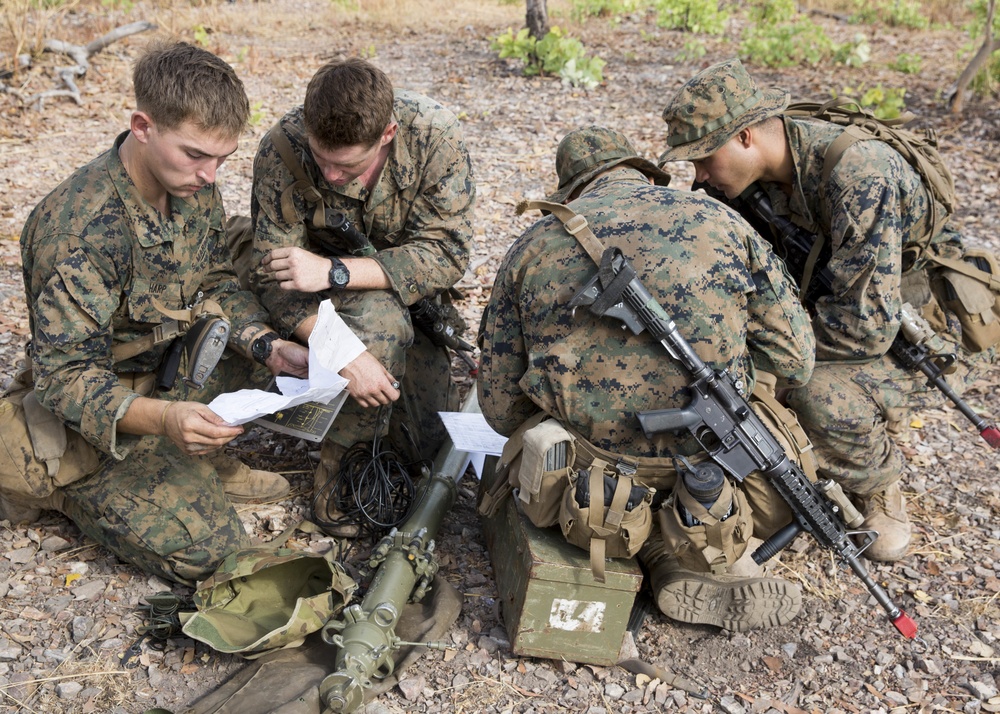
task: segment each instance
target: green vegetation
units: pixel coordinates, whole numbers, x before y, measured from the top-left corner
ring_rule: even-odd
[[[852,22],[862,24],[882,24],[913,29],[925,29],[930,26],[930,22],[919,0],[854,0],[856,11],[851,17]]]
[[[969,85],[973,92],[980,96],[988,96],[1000,92],[1000,49],[992,53],[989,60],[983,69],[973,79]],[[970,58],[979,48],[985,33],[987,14],[987,0],[971,0],[970,7],[974,18],[967,24],[966,29],[972,41],[958,55]],[[1000,10],[994,16],[992,29],[994,41],[1000,38]]]
[[[599,85],[603,80],[604,61],[598,57],[588,57],[582,43],[577,39],[567,36],[557,27],[553,27],[545,37],[538,39],[531,36],[526,27],[515,34],[512,29],[492,39],[491,48],[499,53],[501,59],[513,58],[524,62],[523,73],[528,76],[541,75],[556,75],[561,77],[565,83],[590,89]]]
[[[654,0],[653,4],[657,17],[657,25],[664,28],[714,35],[723,34],[729,16],[727,12],[719,8],[718,0]]]
[[[885,120],[894,119],[900,116],[905,110],[905,88],[885,88],[880,84],[874,87],[868,88],[861,86],[854,88],[845,86],[840,94],[855,100],[861,107],[871,110],[877,118]],[[834,97],[838,96],[836,92],[831,92]]]
[[[895,60],[887,65],[892,69],[907,74],[918,74],[922,67],[923,60],[921,56],[917,54],[904,53],[900,53]]]

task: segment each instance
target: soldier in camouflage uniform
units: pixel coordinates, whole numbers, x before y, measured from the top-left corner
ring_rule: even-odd
[[[832,277],[832,292],[816,299],[812,322],[817,344],[817,367],[809,384],[788,393],[788,405],[794,408],[814,444],[821,476],[833,479],[854,495],[866,517],[863,527],[878,531],[880,537],[864,554],[875,560],[894,561],[904,557],[910,541],[911,529],[899,485],[904,460],[893,439],[907,427],[914,410],[943,403],[944,396],[919,373],[902,369],[887,352],[899,330],[902,302],[924,305],[931,295],[918,301],[908,295],[906,285],[928,284],[924,269],[903,270],[903,245],[919,239],[927,223],[932,199],[918,172],[892,147],[880,141],[857,141],[844,152],[825,182],[822,177],[826,150],[844,129],[835,124],[817,119],[782,116],[789,99],[784,91],[760,89],[735,58],[708,68],[686,83],[664,108],[663,117],[668,126],[668,146],[660,162],[687,160],[694,162],[697,181],[705,181],[734,199],[756,180],[766,192],[776,213],[823,237],[832,250],[828,262],[816,264],[814,276],[826,267]],[[993,360],[994,349],[974,357],[959,344],[960,330],[952,318],[950,331],[935,337],[930,346],[937,353],[958,353],[958,370],[947,379],[958,391],[976,376],[979,368]],[[948,228],[932,238],[932,249],[942,255],[961,256],[960,236]]]
[[[245,384],[252,371],[251,344],[264,339],[271,351],[266,363],[271,372],[307,373],[308,349],[281,339],[265,324],[267,314],[250,292],[239,290],[225,239],[223,203],[214,182],[218,166],[236,149],[250,112],[242,83],[226,63],[203,49],[181,43],[153,47],[138,60],[133,75],[137,109],[131,115],[130,130],[118,136],[111,149],[77,171],[33,209],[21,236],[23,270],[31,328],[30,363],[37,400],[104,454],[97,471],[55,492],[52,503],[90,536],[126,560],[165,578],[189,585],[208,576],[226,555],[249,544],[243,527],[207,454],[216,452],[244,430],[228,425],[202,403],[223,390]],[[116,362],[111,349],[147,337],[167,319],[163,310],[177,311],[202,300],[216,301],[232,324],[231,353],[219,363],[212,382],[198,392],[179,380],[171,393],[157,396],[151,386],[170,343],[159,343],[137,355]]]
[[[457,396],[450,380],[450,358],[446,349],[434,346],[412,323],[408,308],[421,299],[445,294],[464,274],[472,244],[472,219],[476,193],[471,164],[456,116],[436,102],[409,90],[395,90],[385,73],[361,59],[335,60],[322,67],[310,81],[303,106],[291,110],[261,142],[254,164],[252,215],[255,230],[251,281],[282,335],[306,340],[314,326],[319,303],[328,297],[368,350],[343,370],[351,396],[326,439],[315,479],[314,512],[327,529],[346,536],[357,531],[353,523],[334,524],[340,515],[322,487],[336,474],[344,452],[354,443],[373,439],[376,428],[385,433],[385,418],[377,427],[378,408],[404,398],[393,409],[392,435],[397,448],[418,458],[432,457],[445,435],[437,412],[457,409]],[[367,257],[350,257],[350,244],[318,229],[324,208],[347,218],[370,242],[376,252]]]
[[[782,387],[803,385],[812,372],[814,344],[809,322],[778,259],[742,218],[714,200],[664,187],[670,177],[639,156],[625,137],[609,129],[593,127],[569,133],[559,145],[556,161],[560,189],[548,200],[564,204],[583,217],[605,247],[617,247],[632,262],[644,286],[671,314],[678,329],[712,368],[727,369],[750,389],[765,371]],[[598,270],[591,258],[553,215],[534,223],[512,246],[502,264],[483,318],[479,337],[482,354],[478,386],[481,409],[492,428],[508,436],[540,410],[554,417],[578,439],[604,451],[610,464],[621,458],[653,472],[641,482],[669,495],[677,480],[671,457],[677,453],[698,461],[704,454],[693,438],[667,433],[646,439],[635,415],[641,411],[685,406],[690,378],[648,333],[635,336],[612,321],[578,309],[574,315],[567,303]],[[791,519],[786,505],[760,478],[751,477],[740,486],[754,520],[728,544],[724,560],[711,564],[684,557],[685,543],[666,545],[655,529],[639,556],[648,566],[660,610],[676,620],[720,625],[739,630],[785,623],[798,612],[801,596],[792,582],[746,575],[744,553],[751,534],[764,539]],[[667,503],[657,514],[662,527],[664,513],[675,510]]]

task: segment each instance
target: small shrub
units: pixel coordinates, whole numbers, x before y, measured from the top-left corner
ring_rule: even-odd
[[[726,11],[720,10],[718,0],[655,0],[653,7],[657,16],[657,25],[664,28],[714,35],[723,34],[729,16]]]
[[[891,69],[907,74],[917,74],[921,71],[922,65],[922,58],[919,54],[900,53],[895,60],[888,65]]]
[[[700,59],[707,54],[707,46],[703,40],[697,38],[693,38],[685,41],[683,48],[677,54],[677,60],[681,62],[687,62]]]
[[[879,24],[883,23],[891,26],[915,29],[926,29],[931,24],[918,0],[854,0],[856,11],[851,17],[851,21],[858,24]]]
[[[859,33],[855,35],[854,39],[850,42],[846,42],[836,47],[833,56],[835,63],[845,65],[852,67],[859,67],[870,61],[871,55],[871,47],[864,35]]]
[[[845,87],[841,94],[854,100],[862,107],[871,110],[877,118],[885,120],[894,119],[900,116],[905,109],[905,88],[885,88],[880,84],[874,87],[868,88],[861,86],[857,88]],[[836,92],[832,92],[833,96],[837,96]]]
[[[521,60],[524,64],[523,72],[526,76],[543,75],[556,75],[561,77],[566,84],[594,89],[603,79],[604,61],[598,57],[587,57],[583,44],[577,39],[565,36],[558,27],[553,27],[545,37],[538,39],[531,36],[526,27],[515,34],[511,28],[506,33],[496,36],[491,42],[491,48],[497,51],[501,59],[511,58]]]
[[[831,56],[835,49],[834,43],[825,33],[821,27],[807,19],[801,19],[790,23],[758,26],[748,29],[740,46],[740,56],[753,63],[773,67],[789,67],[803,64],[815,65]]]

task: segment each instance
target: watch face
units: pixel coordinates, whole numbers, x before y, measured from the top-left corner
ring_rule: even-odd
[[[331,284],[338,287],[343,287],[348,284],[350,277],[348,270],[342,266],[337,266],[331,270]]]

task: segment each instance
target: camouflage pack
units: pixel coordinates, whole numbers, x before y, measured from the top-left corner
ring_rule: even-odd
[[[822,172],[823,182],[827,182],[832,171],[848,148],[858,141],[879,140],[891,146],[918,172],[932,197],[930,218],[925,232],[918,241],[904,246],[904,253],[911,253],[907,266],[920,263],[932,239],[941,232],[950,215],[954,213],[957,205],[957,197],[953,177],[938,150],[936,133],[930,127],[919,131],[904,127],[916,117],[909,111],[894,119],[881,119],[849,98],[840,97],[824,103],[799,102],[791,104],[781,113],[786,116],[816,118],[843,126],[845,130],[826,150]]]
[[[182,613],[183,631],[185,635],[205,643],[220,652],[238,654],[248,659],[254,659],[274,650],[299,646],[307,635],[320,629],[349,602],[357,586],[337,560],[340,551],[336,547],[324,554],[288,547],[285,543],[295,531],[320,532],[314,524],[305,521],[290,528],[272,542],[240,550],[228,555],[212,576],[200,583],[193,597],[197,613]]]

